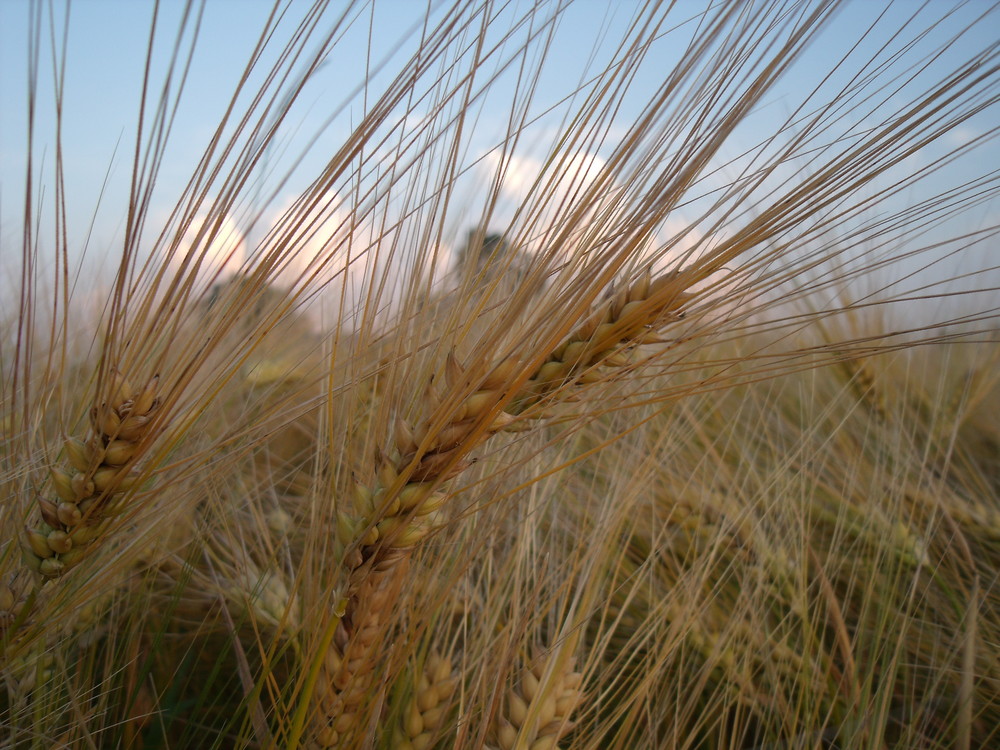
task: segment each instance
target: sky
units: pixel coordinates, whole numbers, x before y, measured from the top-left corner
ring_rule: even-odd
[[[154,4],[143,0],[86,0],[69,4],[68,22],[62,3],[54,3],[57,23],[50,29],[47,5],[23,0],[0,0],[0,250],[6,267],[20,256],[25,187],[30,45],[29,16],[40,11],[43,20],[35,124],[35,188],[43,190],[41,226],[51,227],[55,130],[51,36],[67,33],[62,137],[71,253],[115,256],[121,246],[144,65]],[[271,181],[248,194],[244,214],[231,217],[225,249],[245,256],[316,173],[316,164],[342,144],[367,107],[361,81],[368,80],[369,102],[417,46],[419,26],[429,5],[436,19],[444,3],[378,0],[360,7],[326,61],[306,85],[281,138],[266,159]],[[198,40],[151,211],[154,221],[167,216],[224,111],[273,4],[259,0],[211,0],[204,5]],[[493,221],[501,223],[513,213],[544,162],[545,153],[566,109],[556,106],[614,51],[608,43],[622,36],[638,3],[584,0],[569,7],[555,30],[532,106],[539,112],[558,107],[527,134],[505,183],[504,198]],[[888,3],[848,2],[821,36],[747,120],[719,157],[724,160],[769,137],[775,124],[788,116],[802,99],[802,92],[822,84],[832,59],[858,43],[857,56],[869,54],[895,33],[912,36],[906,23],[919,4],[909,1]],[[926,86],[975,49],[997,51],[1000,12],[986,0],[965,3],[937,0],[926,16],[951,15],[909,51],[915,61],[967,27],[961,43],[946,46],[907,82],[898,82],[905,92]],[[596,170],[648,97],[681,58],[676,36],[667,35],[662,44],[654,45],[635,78],[604,144],[581,156],[579,168]],[[505,136],[512,82],[511,74],[499,79],[467,136],[467,161],[484,167],[473,175],[483,183],[497,157],[489,153]],[[912,169],[998,125],[995,103],[950,136],[951,141],[912,156]],[[170,42],[185,6],[180,2],[161,3],[160,33],[151,62],[156,82],[170,69]],[[993,139],[978,150],[977,158],[949,167],[940,178],[957,184],[1000,161],[1000,149]],[[450,242],[454,245],[480,209],[481,197],[472,179],[469,188],[454,200],[468,202],[468,221],[458,214]],[[684,0],[675,14],[682,35],[705,3]],[[984,227],[998,217],[997,205],[990,201],[975,217]],[[300,17],[309,3],[292,0],[287,9],[287,18]],[[860,30],[875,21],[882,31],[859,43]],[[849,79],[851,70],[836,71],[828,87]],[[713,178],[721,184],[732,178],[734,166]],[[673,217],[671,227],[684,227],[687,215]],[[346,210],[343,196],[336,197],[337,210]],[[979,252],[973,265],[991,262]],[[250,222],[255,204],[261,218]],[[912,192],[907,199],[916,202],[923,196]],[[296,167],[293,157],[307,155]],[[267,70],[266,57],[256,70]]]

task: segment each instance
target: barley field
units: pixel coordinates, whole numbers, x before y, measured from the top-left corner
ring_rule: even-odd
[[[9,4],[0,18],[24,43],[16,54],[25,95],[0,118],[0,500],[0,748],[542,749],[547,750],[1000,748],[1000,75],[999,6],[989,3],[871,4],[810,0],[594,3],[457,0],[425,4],[281,0],[271,3]],[[86,65],[128,55],[130,119],[123,127]],[[219,16],[252,29],[244,58],[211,58]],[[86,32],[101,7],[119,17],[106,38]],[[231,76],[229,89],[205,91],[210,69]]]

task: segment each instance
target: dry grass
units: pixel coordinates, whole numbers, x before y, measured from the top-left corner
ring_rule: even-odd
[[[1000,740],[1000,451],[995,269],[964,270],[997,236],[987,214],[997,195],[994,130],[958,139],[998,104],[997,46],[976,46],[985,17],[957,27],[947,8],[925,9],[895,37],[879,26],[828,68],[829,80],[772,114],[781,78],[809,65],[838,4],[819,2],[642,5],[602,65],[566,90],[554,139],[510,212],[502,208],[532,132],[536,98],[565,8],[451,4],[428,15],[416,55],[388,77],[367,80],[350,133],[310,169],[308,186],[259,239],[238,274],[223,276],[217,251],[229,217],[259,227],[296,169],[279,175],[266,164],[302,114],[300,96],[363,6],[295,5],[261,31],[270,77],[252,66],[166,218],[150,203],[170,158],[171,111],[182,95],[149,68],[119,251],[94,313],[79,292],[91,265],[72,262],[60,108],[51,161],[41,161],[48,133],[30,131],[16,304],[0,306],[0,540],[0,745],[12,747],[515,748],[985,748]],[[62,71],[61,16],[39,6],[27,33]],[[510,113],[503,136],[486,156],[469,139],[486,104]],[[666,41],[685,53],[650,85],[641,66]],[[487,163],[481,206],[465,203],[464,186]],[[470,226],[477,227],[449,266],[438,255]],[[760,113],[776,118],[764,139],[745,140]],[[52,232],[38,177],[56,188]],[[616,108],[639,97],[641,114],[622,126]]]

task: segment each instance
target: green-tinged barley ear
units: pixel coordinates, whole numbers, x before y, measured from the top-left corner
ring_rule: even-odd
[[[354,497],[355,511],[359,517],[368,519],[373,517],[376,509],[374,493],[367,487],[359,483],[354,483],[353,493]]]
[[[416,507],[425,501],[431,493],[433,487],[433,483],[411,483],[406,485],[399,494],[400,508],[403,511],[408,511]]]
[[[384,489],[394,484],[399,475],[399,470],[392,461],[385,459],[381,459],[378,475],[378,482]]]
[[[391,543],[398,548],[406,548],[414,546],[429,534],[430,529],[417,521],[407,524],[403,530],[391,540]]]
[[[362,546],[371,546],[376,544],[380,538],[380,532],[376,526],[372,526],[365,531],[361,537],[360,542]]]
[[[355,521],[346,513],[342,511],[338,511],[337,516],[337,538],[343,545],[347,546],[351,544],[355,541],[357,532]]]
[[[265,623],[274,628],[283,622],[292,632],[299,627],[300,620],[298,600],[290,591],[281,573],[274,569],[259,570],[254,564],[248,563],[247,569],[231,578],[226,587],[226,594],[232,605],[239,609],[243,615],[252,615],[256,621]]]
[[[390,544],[396,545],[396,540],[401,531],[404,526],[408,525],[406,518],[397,516],[390,516],[377,523],[377,527],[380,537],[384,539]]]
[[[420,504],[417,510],[417,514],[423,516],[432,514],[441,509],[449,497],[446,493],[437,492],[429,495]]]

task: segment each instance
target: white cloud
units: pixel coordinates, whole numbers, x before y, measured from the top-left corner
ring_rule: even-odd
[[[269,275],[275,285],[283,288],[304,290],[301,309],[317,328],[336,322],[347,325],[356,312],[371,304],[384,315],[393,311],[418,274],[423,290],[442,289],[448,285],[447,275],[453,265],[453,249],[443,243],[429,248],[420,243],[418,227],[407,225],[400,227],[381,214],[360,213],[331,190],[311,205],[302,204],[298,198],[289,197],[271,214],[271,228],[253,260],[255,264],[274,263]]]
[[[949,143],[956,147],[961,147],[971,142],[979,136],[979,132],[972,128],[964,126],[958,126],[948,131],[946,138]]]
[[[197,279],[199,285],[210,285],[230,278],[241,270],[246,260],[246,246],[244,236],[233,219],[227,215],[223,217],[217,228],[210,224],[206,226],[207,216],[199,215],[194,218],[179,242],[176,252],[170,257],[169,266],[174,273],[180,272],[186,258],[188,263],[185,273],[190,274],[197,263]]]
[[[255,252],[251,263],[258,267],[266,263],[270,265],[268,276],[272,284],[284,290],[297,290],[301,292],[299,312],[304,314],[314,328],[320,328],[349,314],[361,297],[367,275],[367,265],[370,255],[365,231],[353,223],[351,207],[334,191],[330,190],[313,199],[307,196],[287,196],[270,214],[270,226],[265,238]]]
[[[600,175],[606,163],[604,159],[596,154],[579,151],[548,163],[534,156],[509,155],[504,162],[498,152],[489,153],[481,162],[480,170],[484,182],[492,183],[499,174],[500,201],[493,219],[501,225],[511,220],[520,206],[531,205],[532,211],[522,214],[520,228],[522,235],[519,247],[524,252],[539,253],[553,250],[556,235],[561,238],[558,251],[567,259],[577,252],[584,234],[592,227],[590,219],[596,216],[609,201],[614,202],[615,185],[610,184],[601,199],[586,198],[586,192]],[[563,233],[565,219],[573,214],[576,229],[568,240]]]
[[[350,213],[337,193],[330,191],[320,196],[312,206],[298,205],[300,199],[290,196],[272,213],[270,230],[267,239],[255,258],[256,263],[267,261],[276,264],[271,276],[274,284],[288,288],[305,283],[328,283],[347,272],[350,255]],[[309,281],[315,273],[317,279]]]
[[[545,164],[542,160],[530,156],[510,155],[504,164],[498,151],[488,154],[483,161],[483,168],[492,177],[503,167],[500,186],[501,194],[514,201],[523,202],[537,181],[536,196],[540,190],[550,203],[556,203],[576,192],[585,190],[599,175],[606,161],[598,155],[580,151],[552,163],[546,175]]]
[[[652,262],[651,269],[654,275],[676,269],[679,263],[686,264],[692,256],[692,252],[703,241],[703,234],[697,227],[690,224],[683,216],[675,215],[667,218],[660,226],[654,237],[648,245],[644,256]]]

